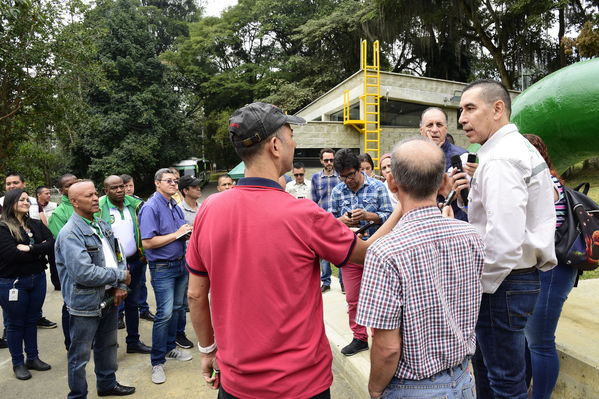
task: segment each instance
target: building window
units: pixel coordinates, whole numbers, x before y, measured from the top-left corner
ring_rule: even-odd
[[[425,105],[393,100],[381,101],[381,119],[380,124],[384,126],[419,127],[421,113],[430,106]]]
[[[459,130],[463,130],[463,126],[459,122],[460,114],[461,112],[459,108],[456,110],[456,114],[457,128]]]
[[[351,105],[350,106],[350,120],[359,120],[360,118],[360,106],[359,102]],[[329,120],[331,121],[335,121],[342,122],[344,121],[343,117],[344,117],[343,109],[340,109],[342,110],[330,114]]]

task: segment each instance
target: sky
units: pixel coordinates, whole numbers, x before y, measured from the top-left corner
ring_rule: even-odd
[[[201,0],[200,2],[205,8],[205,16],[220,16],[220,13],[227,7],[237,4],[238,0]]]

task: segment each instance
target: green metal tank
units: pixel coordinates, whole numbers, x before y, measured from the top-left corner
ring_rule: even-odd
[[[517,125],[521,133],[532,133],[542,137],[549,149],[552,160],[558,172],[562,172],[570,166],[576,163],[599,155],[599,58],[589,60],[576,63],[552,73],[531,86],[514,99],[512,107],[511,121]]]

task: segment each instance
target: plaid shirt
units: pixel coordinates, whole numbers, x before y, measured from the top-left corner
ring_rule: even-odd
[[[361,208],[368,212],[376,213],[379,216],[381,225],[387,220],[393,209],[386,187],[382,182],[364,175],[364,182],[357,192],[350,190],[345,183],[338,184],[333,190],[331,194],[330,207],[327,209],[337,218],[346,213],[355,209]],[[373,234],[379,226],[369,229],[369,234]],[[367,224],[367,221],[361,220],[360,226]]]
[[[340,183],[340,180],[337,173],[334,170],[332,175],[326,176],[321,170],[321,172],[314,174],[311,179],[311,194],[312,200],[318,204],[322,209],[328,210],[330,206],[330,196],[333,189],[336,185]]]
[[[359,324],[378,329],[390,330],[399,328],[401,337],[401,357],[395,373],[395,377],[415,380],[421,380],[461,363],[467,355],[475,353],[475,328],[482,292],[481,277],[484,260],[484,246],[482,240],[471,225],[459,220],[444,218],[436,207],[425,207],[413,210],[405,214],[392,232],[375,242],[367,252],[356,320]]]

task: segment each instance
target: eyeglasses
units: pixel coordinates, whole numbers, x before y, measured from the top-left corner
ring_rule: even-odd
[[[323,159],[322,161],[325,163],[333,163],[334,161],[334,159]]]
[[[296,173],[298,174],[293,174],[294,177],[303,177],[304,175],[304,173]]]
[[[357,172],[357,171],[354,170],[353,172],[349,173],[346,175],[339,175],[340,179],[342,180],[353,179],[355,176]]]
[[[158,181],[165,182],[168,184],[178,184],[179,182],[179,180],[167,179],[163,179],[165,180],[160,180]]]

